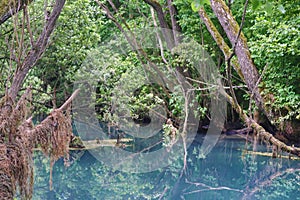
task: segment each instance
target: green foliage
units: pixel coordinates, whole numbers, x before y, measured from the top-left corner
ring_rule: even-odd
[[[173,93],[171,95],[171,99],[170,97],[169,102],[170,110],[171,110],[173,115],[178,117],[183,116],[184,110],[184,104],[185,100],[181,90],[182,90],[180,86],[178,85],[179,86],[175,86]]]
[[[168,76],[172,78],[171,73],[167,73],[166,67],[162,60],[161,52],[157,49],[144,49],[149,58],[138,58],[137,53],[129,50],[129,46],[124,39],[120,44],[108,43],[109,48],[103,48],[98,44],[114,36],[117,29],[113,23],[103,14],[96,3],[86,0],[68,2],[60,18],[53,36],[49,42],[49,47],[34,69],[29,74],[24,87],[32,85],[34,89],[33,96],[36,113],[44,113],[49,111],[55,104],[60,105],[72,90],[72,85],[75,79],[74,75],[77,71],[94,68],[101,72],[97,77],[96,107],[100,120],[107,122],[118,122],[118,115],[114,113],[116,105],[126,106],[131,118],[138,121],[147,116],[150,110],[159,105],[165,109],[169,116],[175,119],[182,119],[184,110],[184,98],[182,88],[178,85],[171,89],[160,85],[147,82],[147,75],[144,71],[143,64],[151,61]],[[300,68],[299,64],[300,48],[299,13],[300,9],[299,2],[295,0],[290,1],[252,0],[246,15],[246,19],[243,31],[247,38],[253,60],[263,76],[260,87],[270,112],[274,114],[278,124],[289,120],[300,119]],[[130,174],[112,170],[95,162],[76,162],[68,169],[64,169],[59,166],[54,167],[59,173],[54,175],[54,183],[58,184],[53,192],[49,192],[47,187],[49,166],[37,171],[36,182],[41,184],[45,189],[34,195],[38,196],[53,195],[55,199],[72,199],[77,198],[100,199],[128,199],[133,196],[137,199],[157,199],[166,187],[168,192],[179,176],[178,171],[183,168],[182,151],[175,156],[170,158],[170,166],[159,173],[153,172],[157,179],[145,179],[144,174]],[[234,187],[233,183],[237,183],[241,190],[246,182],[252,182],[251,176],[256,174],[266,163],[259,164],[251,155],[244,156],[243,160],[237,159],[232,162],[226,162],[231,160],[232,153],[224,154],[224,152],[235,149],[226,146],[219,153],[205,157],[198,146],[191,148],[192,154],[188,156],[188,166],[186,170],[189,180],[196,182],[202,182],[212,187],[217,187],[225,185]],[[223,35],[225,35],[209,7],[210,0],[175,0],[174,4],[178,10],[177,18],[184,35],[202,44],[216,62],[220,61],[220,71],[224,69],[224,61],[221,53],[196,12],[202,7],[206,9],[209,16]],[[118,21],[125,20],[129,28],[139,30],[153,23],[149,6],[142,1],[131,0],[123,2],[115,0],[119,12],[115,13]],[[199,73],[189,58],[200,60],[199,49],[189,49],[182,45],[170,52],[166,50],[164,54],[168,61],[170,69],[176,69],[186,76],[198,80],[204,74],[209,76],[214,73]],[[0,65],[1,69],[0,90],[4,93],[7,81],[11,78],[12,72],[16,67],[16,63],[10,64],[10,50],[7,46],[14,35],[11,19],[0,30]],[[258,198],[286,198],[299,191],[299,177],[297,173],[294,177],[289,177],[290,182],[280,179],[275,179],[273,186],[265,187],[257,194]],[[43,22],[38,16],[43,16],[43,1],[37,1],[34,6],[30,6],[33,29],[35,33],[40,33]],[[197,116],[204,116],[209,109],[207,92],[197,91],[195,101],[201,105],[191,111]],[[168,124],[163,126],[164,134],[160,135],[166,147],[170,147],[174,140],[179,138],[178,130],[172,137],[173,127]],[[231,10],[239,23],[241,19],[244,2],[235,0],[231,6]],[[47,160],[37,157],[36,164],[46,166],[50,165]],[[221,193],[215,192],[214,199],[226,199]],[[163,6],[168,23],[171,24],[167,7]],[[200,188],[193,185],[185,188],[185,192]],[[241,104],[248,105],[249,93],[246,98],[242,99]],[[63,188],[59,186],[61,180],[67,181],[67,185]],[[270,188],[275,191],[269,197],[267,192]],[[235,198],[240,199],[239,193],[229,196]],[[202,199],[209,199],[213,197],[204,194]],[[236,171],[242,172],[242,176],[236,177]],[[183,51],[183,56],[176,55],[178,51]],[[153,71],[148,72],[153,76],[158,75]],[[234,84],[240,84],[239,80],[233,80]],[[78,179],[82,181],[79,188],[77,183]],[[189,82],[198,88],[199,84]],[[236,170],[227,173],[228,168]],[[28,38],[25,42],[30,47]],[[120,107],[119,114],[124,110]],[[225,177],[220,180],[220,174]],[[213,83],[213,79],[206,82]],[[97,178],[87,179],[91,176]],[[164,1],[158,1],[164,5]],[[121,52],[126,50],[127,54]]]
[[[202,6],[203,8],[205,4],[210,5],[210,0],[193,0],[191,3],[191,7],[194,12],[200,11],[199,10]]]
[[[270,0],[252,0],[251,2],[250,0],[251,8],[255,11],[260,10],[264,10],[268,15],[274,14],[273,13],[278,11],[282,13],[283,14],[285,14],[286,11],[283,5]]]
[[[168,148],[172,147],[172,146],[178,139],[179,135],[179,131],[171,124],[164,124],[163,127],[163,146],[166,147],[170,147]]]
[[[87,0],[79,0],[81,1],[67,2],[61,15],[50,44],[42,59],[38,62],[36,67],[31,73],[31,75],[40,77],[44,84],[44,88],[51,87],[55,92],[57,104],[60,105],[65,99],[65,93],[71,93],[72,89],[71,82],[73,79],[74,74],[81,65],[88,51],[96,46],[101,39],[101,29],[103,29],[103,18],[98,15],[97,7]]]
[[[274,6],[278,7],[283,11],[283,7],[287,12],[276,12],[274,10],[271,18],[269,14],[262,11],[253,12],[251,15],[252,21],[251,27],[246,29],[247,33],[251,35],[248,43],[255,63],[262,73],[264,69],[263,83],[261,87],[270,111],[274,113],[278,123],[288,119],[290,120],[295,118],[299,114],[300,110],[299,99],[300,101],[300,87],[299,83],[300,79],[300,70],[299,59],[300,53],[299,49],[300,39],[300,31],[298,27],[300,22],[300,18],[297,13],[300,11],[300,7],[299,3],[293,4],[286,2],[274,2]]]

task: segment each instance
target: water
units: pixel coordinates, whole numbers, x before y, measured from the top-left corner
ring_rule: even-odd
[[[72,151],[71,156],[71,166],[66,168],[61,160],[55,164],[53,174],[53,190],[49,191],[49,160],[39,153],[35,154],[35,182],[33,199],[45,199],[49,200],[64,199],[77,200],[128,199],[202,199],[206,200],[213,199],[219,200],[238,199],[300,199],[300,161],[281,158],[274,159],[270,157],[266,156],[246,154],[242,151],[246,148],[250,150],[254,148],[249,144],[246,145],[244,140],[230,139],[221,139],[205,159],[200,158],[199,151],[201,144],[201,136],[198,137],[188,150],[187,164],[185,173],[181,174],[184,163],[181,158],[169,159],[170,165],[162,169],[146,173],[127,173],[111,169],[96,159],[87,151]],[[256,147],[258,151],[266,151],[265,146],[259,145]]]

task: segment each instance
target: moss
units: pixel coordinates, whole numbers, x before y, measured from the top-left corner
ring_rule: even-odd
[[[202,7],[199,11],[199,13],[205,23],[207,27],[208,28],[217,44],[222,51],[226,59],[232,54],[232,52],[230,48],[225,42],[223,38],[216,28],[212,21],[211,21],[203,8]],[[231,62],[241,79],[244,80],[244,77],[238,62],[236,58],[232,58],[232,62]]]
[[[17,4],[18,5],[16,0],[1,0],[0,5],[0,18],[2,18],[2,17],[10,12],[10,8],[16,8]],[[22,1],[21,2],[21,6],[30,4],[33,0],[24,0]]]
[[[1,17],[9,11],[9,7],[11,0],[2,0],[0,3],[0,17]]]

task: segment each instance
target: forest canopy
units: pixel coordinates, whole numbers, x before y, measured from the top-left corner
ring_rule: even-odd
[[[23,199],[31,198],[33,181],[32,161],[32,149],[38,146],[54,161],[63,156],[68,159],[68,147],[72,137],[71,117],[77,113],[71,111],[71,102],[80,91],[73,93],[77,75],[91,66],[101,72],[97,78],[93,108],[99,122],[104,123],[106,128],[121,126],[121,111],[116,113],[116,106],[125,105],[129,108],[126,119],[141,126],[151,123],[150,114],[158,104],[165,114],[160,128],[164,130],[162,137],[165,146],[173,145],[178,137],[186,138],[189,133],[187,116],[193,115],[193,119],[197,119],[197,131],[202,131],[212,118],[214,99],[226,99],[228,106],[224,117],[225,123],[215,125],[223,132],[245,128],[265,142],[274,146],[274,155],[282,151],[300,156],[300,71],[299,61],[300,51],[300,2],[295,0],[286,1],[230,0],[145,0],[141,1],[131,0],[122,1],[116,0],[100,1],[80,0],[74,1],[56,0],[48,1],[3,0],[0,4],[0,64],[1,68],[0,89],[0,159],[0,193],[9,199],[16,194],[17,187]],[[218,87],[210,82],[198,71],[192,61],[204,51],[208,53],[217,70],[222,87],[213,97],[211,88]],[[174,75],[177,82],[171,85],[161,83],[168,79],[163,79],[153,84],[133,85],[142,83],[151,76],[159,77],[161,71],[165,77]],[[156,49],[146,48],[143,30],[148,32],[149,40],[153,39]],[[127,96],[115,89],[125,89],[119,85],[127,85],[132,93]],[[200,45],[201,49],[189,42],[184,38],[190,38],[194,42]],[[119,104],[115,104],[114,96],[118,97]],[[116,35],[121,37],[116,40],[112,40]],[[192,99],[188,90],[193,90]],[[195,47],[187,49],[186,44]],[[108,41],[118,41],[118,45],[114,43]],[[184,52],[186,56],[182,56],[179,52]],[[146,71],[144,77],[140,71]],[[160,30],[154,33],[149,30]],[[21,155],[19,161],[16,155]],[[200,56],[201,63],[204,59]]]

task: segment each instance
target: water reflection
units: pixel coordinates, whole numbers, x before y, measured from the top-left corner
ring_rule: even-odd
[[[205,159],[200,159],[201,135],[198,135],[196,139],[188,150],[187,164],[186,169],[182,170],[184,164],[182,158],[178,157],[169,158],[169,166],[162,169],[147,173],[127,173],[113,170],[94,158],[88,151],[72,151],[71,156],[71,167],[65,168],[62,161],[55,163],[53,174],[53,190],[49,192],[49,160],[45,159],[40,153],[36,153],[35,158],[35,180],[34,195],[33,199],[73,199],[86,199],[84,200],[103,199],[206,199],[296,199],[300,199],[298,195],[300,192],[300,161],[281,158],[274,159],[270,157],[243,153],[244,148],[252,149],[251,144],[245,144],[245,140],[229,139],[221,139],[213,150]],[[257,151],[266,151],[265,147],[261,145],[257,145]]]

